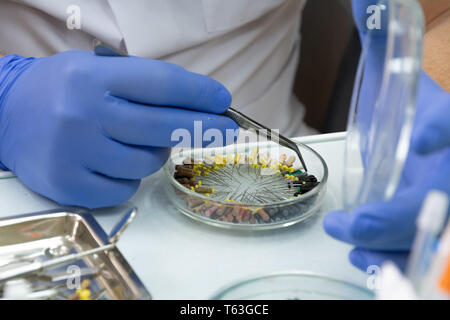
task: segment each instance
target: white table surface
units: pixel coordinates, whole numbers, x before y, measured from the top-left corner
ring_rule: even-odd
[[[107,233],[128,208],[135,206],[139,209],[138,215],[119,241],[120,250],[155,299],[207,299],[224,287],[243,279],[269,273],[285,271],[305,271],[323,274],[352,282],[365,287],[367,275],[351,266],[348,260],[349,245],[337,241],[326,235],[322,227],[322,221],[327,212],[340,207],[343,148],[343,134],[330,134],[297,139],[308,144],[323,156],[329,167],[329,182],[324,204],[318,213],[306,221],[284,229],[270,231],[244,232],[229,231],[207,226],[191,220],[178,212],[169,201],[163,189],[163,175],[161,171],[144,180],[138,192],[131,200],[116,207],[94,210],[93,213]],[[58,208],[57,204],[30,191],[16,178],[0,179],[0,217]]]

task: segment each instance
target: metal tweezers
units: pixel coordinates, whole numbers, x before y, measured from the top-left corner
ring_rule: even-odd
[[[283,136],[267,127],[260,124],[254,120],[243,114],[233,108],[229,108],[224,114],[226,116],[230,118],[236,122],[240,127],[246,130],[252,129],[256,131],[257,135],[263,133],[266,137],[268,141],[277,141],[281,145],[291,149],[296,153],[305,171],[307,171],[307,167],[299,149],[296,143],[290,139]]]
[[[264,134],[269,141],[278,141],[279,144],[292,150],[296,153],[305,171],[307,171],[306,164],[298,147],[297,143],[290,139],[276,132],[265,126],[260,124],[247,116],[241,113],[233,108],[229,108],[223,115],[227,116],[233,120],[243,129],[247,130],[251,129],[255,130],[257,134]],[[128,56],[127,51],[120,52],[105,45],[99,42],[95,47],[94,51],[96,55],[101,56],[121,56],[125,57]]]

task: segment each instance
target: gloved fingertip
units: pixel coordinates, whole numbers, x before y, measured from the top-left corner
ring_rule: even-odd
[[[224,145],[228,145],[232,144],[236,142],[239,135],[239,127],[233,119],[226,117],[222,117],[224,118],[224,122],[223,126],[225,141],[224,140]]]
[[[218,88],[215,94],[214,99],[215,105],[212,106],[213,112],[217,113],[218,114],[222,114],[227,111],[227,110],[230,106],[232,101],[232,97],[231,94],[222,84],[218,83]]]
[[[344,235],[348,229],[350,224],[350,216],[347,212],[343,211],[335,211],[331,212],[324,218],[323,223],[324,230],[331,236],[340,240],[344,240]]]
[[[225,117],[226,121],[225,126],[225,128],[229,130],[233,130],[235,133],[236,136],[239,132],[239,127],[237,123],[233,120],[231,118]]]
[[[153,152],[155,156],[156,161],[162,164],[160,165],[162,166],[166,163],[169,158],[171,153],[171,149],[170,148],[166,148],[162,147],[164,148],[153,148]]]
[[[356,215],[355,216],[349,228],[349,232],[354,240],[358,241],[362,241],[371,240],[375,238],[384,227],[383,225],[380,225],[380,221],[373,219],[370,214],[361,213]]]
[[[441,134],[435,129],[433,128],[417,129],[412,138],[412,147],[417,153],[422,154],[426,154],[434,151],[439,147]]]
[[[349,254],[349,259],[352,264],[353,265],[357,268],[363,271],[366,271],[368,266],[366,255],[366,250],[359,248],[354,248]]]

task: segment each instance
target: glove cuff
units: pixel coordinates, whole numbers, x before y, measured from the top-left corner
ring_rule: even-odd
[[[9,91],[15,82],[18,78],[29,66],[36,58],[28,58],[17,55],[8,55],[0,58],[0,112],[1,112],[4,102]]]

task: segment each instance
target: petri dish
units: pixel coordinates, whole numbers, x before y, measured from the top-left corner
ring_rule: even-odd
[[[277,159],[285,154],[287,159],[296,154],[291,150],[268,141],[259,143],[242,143],[219,148],[198,149],[174,148],[164,168],[166,179],[165,187],[171,201],[180,212],[192,219],[216,227],[239,230],[263,230],[280,228],[290,226],[306,219],[316,213],[323,202],[328,178],[328,171],[326,163],[319,154],[309,147],[299,143],[298,145],[308,166],[308,175],[313,175],[317,181],[314,186],[302,194],[295,195],[299,190],[295,181],[288,181],[283,174],[272,172],[269,167],[262,168],[261,162],[258,168],[254,169],[247,162],[257,149],[259,155],[266,155],[267,159]],[[174,178],[177,166],[181,165],[186,158],[191,158],[198,162],[208,158],[220,157],[235,159],[237,154],[241,155],[240,159],[248,158],[241,162],[235,163],[231,160],[216,171],[212,170],[214,186],[203,181],[201,188],[206,186],[215,191],[208,194],[197,193],[196,188],[183,185]],[[297,168],[300,164],[299,158],[295,158],[292,168]]]
[[[291,272],[272,274],[267,275],[246,280],[230,286],[222,290],[211,298],[214,300],[373,300],[374,296],[373,292],[367,289],[358,286],[351,283],[326,276],[309,272],[296,271],[298,272]]]
[[[343,206],[349,212],[355,207],[365,203],[388,200],[394,195],[402,175],[403,169],[408,153],[415,113],[419,77],[421,68],[424,21],[421,8],[417,1],[388,0],[379,2],[381,25],[370,30],[365,21],[356,21],[363,26],[364,41],[357,74],[348,121],[344,163],[343,196]]]

